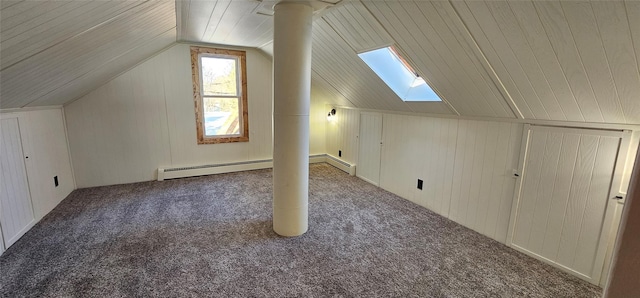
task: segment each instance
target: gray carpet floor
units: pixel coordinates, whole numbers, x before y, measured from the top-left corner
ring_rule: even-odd
[[[310,229],[305,235],[295,238],[278,237],[271,229],[271,169],[156,182],[149,182],[76,190],[0,257],[0,297],[212,297],[502,297],[599,297],[600,289],[522,254],[421,207],[325,164],[315,164],[310,169]]]

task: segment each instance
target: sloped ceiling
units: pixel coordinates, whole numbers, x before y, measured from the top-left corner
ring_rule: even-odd
[[[314,19],[312,77],[315,87],[323,88],[334,104],[373,109],[495,117],[571,121],[640,124],[640,1],[425,1],[344,0],[335,6],[316,15]],[[1,1],[1,108],[62,104],[83,94],[120,72],[176,40],[255,47],[270,53],[273,28],[266,1],[248,0],[189,1]],[[358,52],[394,44],[401,53],[444,99],[443,103],[404,103],[356,56]]]
[[[174,42],[176,38],[175,1],[6,1],[2,0],[0,10],[0,108],[16,108],[30,106],[60,105],[75,99],[103,84],[111,78]]]

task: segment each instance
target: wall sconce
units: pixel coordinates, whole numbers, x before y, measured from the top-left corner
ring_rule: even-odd
[[[335,118],[336,110],[334,109],[330,109],[332,110],[328,113],[327,118],[328,121],[332,121],[333,118]]]

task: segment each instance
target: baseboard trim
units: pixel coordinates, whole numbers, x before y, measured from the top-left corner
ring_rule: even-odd
[[[157,180],[161,181],[169,179],[173,179],[198,176],[236,172],[272,168],[273,166],[273,159],[267,159],[265,160],[258,160],[238,162],[217,164],[177,167],[159,167],[157,170]],[[309,155],[309,164],[326,162],[337,168],[346,172],[351,175],[355,175],[355,166],[330,155],[327,154]]]

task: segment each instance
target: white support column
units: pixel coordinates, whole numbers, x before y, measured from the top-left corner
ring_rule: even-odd
[[[283,236],[296,236],[304,234],[308,228],[309,134],[309,119],[310,99],[312,20],[313,8],[308,2],[285,2],[277,3],[274,9],[274,55],[273,59],[274,67],[274,106],[273,117],[274,121],[273,180],[273,228],[276,233]]]

